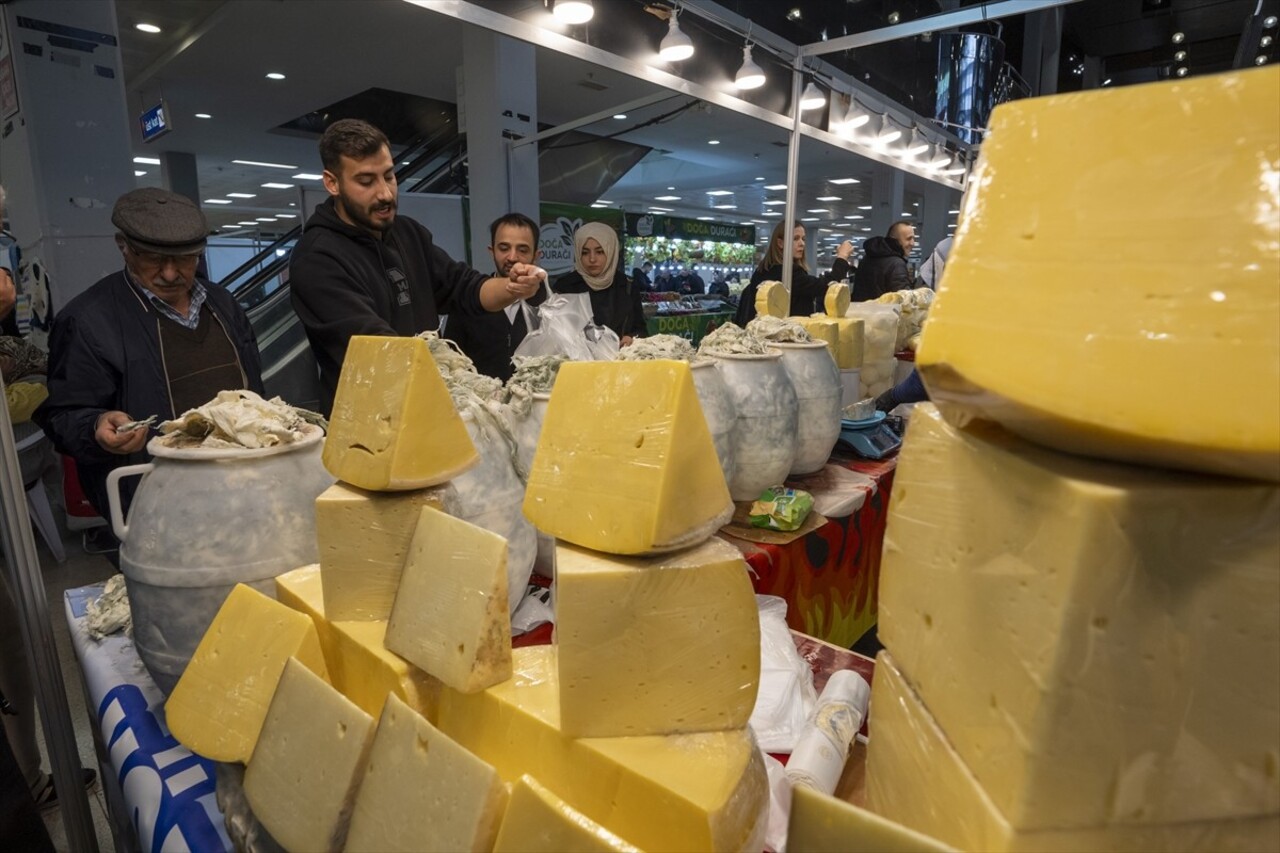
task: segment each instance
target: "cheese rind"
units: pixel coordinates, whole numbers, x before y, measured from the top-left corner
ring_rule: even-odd
[[[316,527],[324,596],[324,612],[329,620],[363,620],[386,621],[389,617],[418,519],[423,507],[443,508],[444,494],[442,488],[392,493],[370,492],[338,482],[316,499]]]
[[[386,632],[387,647],[456,690],[473,693],[511,677],[511,626],[508,611],[507,568],[507,542],[503,537],[425,506],[421,512]]]
[[[834,283],[829,286],[824,298],[824,307],[826,316],[833,318],[843,318],[851,302],[851,295],[849,285],[842,283]]]
[[[166,721],[176,739],[199,755],[221,762],[247,762],[255,749],[271,698],[286,662],[292,655],[324,678],[327,671],[317,632],[310,618],[243,584],[236,584],[217,613],[165,705]]]
[[[253,812],[270,834],[286,850],[337,851],[342,849],[356,792],[365,768],[374,729],[374,719],[292,658],[285,667],[265,721],[258,746],[245,771],[244,791]]]
[[[638,554],[675,550],[699,544],[732,518],[733,506],[687,362],[657,359],[643,362],[568,362],[561,367],[547,409],[524,500],[523,513],[537,528],[559,539],[607,553]]]
[[[781,282],[773,281],[767,281],[759,284],[756,293],[755,307],[757,316],[768,316],[784,318],[790,314],[790,294]]]
[[[322,457],[325,467],[337,478],[362,488],[376,491],[417,489],[440,484],[466,471],[479,459],[425,340],[415,337],[355,336],[350,339],[337,386]]]
[[[556,635],[561,731],[569,737],[616,737],[730,729],[746,726],[756,701],[761,659],[758,609],[741,551],[715,537],[693,549],[669,555],[622,559],[560,543],[556,557]]]
[[[787,838],[787,849],[799,853],[943,853],[954,849],[933,838],[847,802],[817,791],[805,785],[794,785],[792,789]]]
[[[507,810],[493,848],[493,853],[640,853],[639,849],[622,839],[565,802],[530,775],[524,774],[514,785]]]
[[[973,417],[993,420],[1037,443],[1083,455],[1280,482],[1280,218],[1275,176],[1280,169],[1280,136],[1275,105],[1280,102],[1280,69],[1270,67],[1157,84],[1015,101],[995,109],[916,362],[933,399],[958,425]],[[1143,234],[1132,240],[1115,240],[1117,223],[1144,222]],[[1043,163],[1071,162],[1074,168],[1044,183]],[[1144,139],[1168,140],[1154,153]],[[1214,248],[1188,255],[1189,245]],[[1202,199],[1191,214],[1186,198]]]
[[[368,764],[354,804],[345,850],[349,853],[415,853],[419,851],[491,851],[508,799],[507,788],[492,767],[447,737],[394,695],[388,696],[372,744]]]
[[[555,652],[551,646],[517,648],[513,652],[513,678],[479,693],[463,694],[446,689],[441,700],[440,729],[484,760],[492,764],[506,782],[514,782],[526,773],[534,773],[547,788],[596,822],[646,851],[685,851],[761,849],[764,814],[768,804],[768,783],[763,761],[749,729],[679,735],[620,738],[570,738],[560,732]]]
[[[1280,492],[1275,486],[1086,460],[1037,447],[987,423],[958,430],[926,404],[915,409],[895,475],[880,578],[879,635],[958,752],[1012,825],[1027,829],[1200,820],[1280,813]]]
[[[1099,826],[1070,829],[1026,830],[1011,826],[964,763],[889,654],[883,651],[877,659],[871,701],[867,775],[868,806],[876,813],[963,850],[1003,851],[1063,851],[1106,850],[1121,853],[1154,853],[1182,851],[1201,853],[1268,850],[1280,849],[1280,814],[1231,820]],[[1088,747],[1088,732],[1071,739],[1079,749]]]

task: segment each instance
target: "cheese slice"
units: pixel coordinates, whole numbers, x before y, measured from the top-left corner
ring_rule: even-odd
[[[759,284],[756,293],[755,307],[757,316],[768,316],[784,318],[790,314],[790,295],[781,282],[775,281],[767,281]]]
[[[842,283],[835,283],[828,286],[824,301],[825,315],[832,318],[843,318],[851,303],[851,297],[849,285]]]
[[[341,690],[339,674],[334,655],[334,641],[324,608],[321,566],[317,563],[301,567],[278,576],[274,580],[276,601],[309,616],[315,626],[323,653],[330,682]]]
[[[890,650],[957,751],[1009,822],[1019,828],[1091,826],[1107,823],[1156,823],[1280,813],[1280,497],[1277,486],[1087,460],[1038,448],[988,424],[957,431],[929,405],[914,411],[895,476],[879,587],[879,640]]]
[[[941,853],[955,849],[935,839],[852,804],[820,792],[805,785],[794,785],[791,789],[791,800],[787,837],[787,850],[799,853]]]
[[[326,615],[329,620],[373,620],[386,621],[389,617],[417,521],[424,506],[443,507],[443,489],[433,489],[392,493],[369,492],[338,482],[316,499],[316,526]]]
[[[839,355],[839,334],[838,327],[833,319],[825,316],[816,315],[811,317],[794,316],[786,318],[804,326],[814,340],[819,340],[826,343],[833,359],[838,363]]]
[[[988,132],[916,362],[931,395],[958,424],[971,416],[993,420],[1038,443],[1078,454],[1280,482],[1280,220],[1275,176],[1280,169],[1280,68],[1266,68],[1164,83],[1017,101],[996,108]],[[1135,239],[1116,240],[1118,223],[1144,223]],[[1043,165],[1055,162],[1073,164],[1046,183]]]
[[[1117,824],[1067,829],[1016,829],[997,808],[903,676],[892,657],[883,652],[877,659],[871,701],[867,775],[868,806],[876,813],[966,851],[1072,851],[1101,850],[1138,853],[1160,853],[1164,851],[1202,851],[1208,853],[1280,849],[1280,815],[1272,814],[1253,818],[1169,823]],[[1079,750],[1094,750],[1087,732],[1069,738]]]
[[[843,370],[862,368],[864,349],[864,320],[860,318],[842,317],[834,320],[837,326],[839,341],[837,356],[837,365]]]
[[[264,724],[261,739],[244,775],[244,792],[255,816],[284,849],[294,851],[341,851],[355,797],[365,767],[374,730],[374,720],[293,658],[285,667]]]
[[[324,678],[327,671],[317,632],[310,618],[243,584],[236,584],[217,613],[165,705],[166,722],[175,738],[192,751],[209,759],[224,762],[247,762],[255,749],[271,698],[286,661],[293,656]]]
[[[523,504],[524,515],[540,530],[559,539],[609,553],[638,554],[679,549],[701,543],[732,518],[733,506],[687,362],[659,360],[642,362],[568,362],[561,367],[547,409]]]
[[[758,608],[742,552],[717,537],[695,548],[670,555],[639,558],[612,557],[561,543],[556,550],[556,631],[561,731],[570,737],[618,737],[739,728],[747,724],[756,700],[761,658]]]
[[[505,680],[511,676],[511,627],[508,609],[507,570],[507,542],[503,537],[429,507],[422,508],[387,630],[387,647],[455,689],[471,693]]]
[[[507,789],[493,767],[471,754],[394,696],[389,696],[379,720],[367,767],[355,802],[345,848],[346,853],[416,853],[420,851],[491,851],[508,799]]]
[[[354,336],[350,340],[339,379],[322,456],[325,467],[337,478],[361,488],[378,491],[417,489],[442,483],[470,469],[479,459],[425,340],[414,337]]]
[[[493,853],[641,853],[638,849],[569,805],[530,775],[524,774],[514,785],[507,810],[493,848]]]
[[[513,783],[527,772],[581,813],[645,851],[761,850],[769,793],[763,760],[749,729],[679,735],[623,738],[571,738],[560,732],[555,653],[551,646],[516,648],[513,653],[513,678],[479,693],[463,694],[446,688],[442,697],[439,728],[495,768],[505,781]]]

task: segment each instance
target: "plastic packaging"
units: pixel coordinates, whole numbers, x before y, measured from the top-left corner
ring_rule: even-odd
[[[813,508],[814,500],[812,495],[806,491],[788,488],[780,485],[767,488],[751,506],[749,518],[751,526],[784,531],[795,531],[801,526]]]
[[[782,362],[792,382],[798,401],[798,425],[795,456],[789,474],[804,475],[819,470],[828,460],[840,434],[842,389],[839,369],[826,346],[820,341],[805,343],[790,343],[774,342],[769,345],[782,353]]]
[[[172,690],[208,626],[235,584],[246,583],[272,596],[275,576],[318,560],[314,506],[316,498],[336,480],[321,464],[322,429],[308,425],[300,442],[261,449],[172,449],[154,439],[147,445],[154,462],[115,469],[108,477],[108,494],[114,531],[121,541],[120,568],[126,579],[138,654],[163,694]],[[126,524],[120,513],[119,479],[142,474]]]
[[[852,742],[866,715],[872,688],[861,675],[850,670],[841,670],[832,674],[818,699],[814,712],[801,734],[787,767],[787,775],[794,785],[804,785],[826,794],[833,793],[843,771]]]
[[[619,351],[619,337],[607,327],[595,325],[589,294],[575,294],[554,294],[538,307],[539,327],[528,334],[516,349],[514,356],[562,355],[574,361],[613,360]]]
[[[782,362],[781,352],[775,350],[765,354],[712,355],[733,400],[736,416],[732,436],[734,472],[728,483],[731,496],[735,501],[755,499],[763,489],[783,481],[791,470],[796,451],[799,405],[795,389]]]
[[[798,652],[786,621],[787,602],[778,596],[756,595],[759,610],[761,646],[761,671],[756,703],[749,721],[762,750],[772,753],[790,754],[817,701],[812,669]]]
[[[900,306],[893,304],[883,304],[875,302],[855,302],[850,305],[846,316],[864,320],[863,342],[864,346],[861,367],[861,397],[874,397],[891,387],[894,367]]]
[[[889,292],[879,297],[876,302],[883,304],[895,304],[900,306],[900,316],[894,350],[915,349],[907,345],[912,338],[918,337],[928,316],[930,306],[936,294],[933,289],[925,287],[911,290]]]

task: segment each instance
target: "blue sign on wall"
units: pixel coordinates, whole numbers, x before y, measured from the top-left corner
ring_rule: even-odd
[[[142,139],[144,143],[150,142],[168,132],[172,129],[167,120],[166,113],[166,106],[163,101],[144,112],[139,118],[141,129]]]

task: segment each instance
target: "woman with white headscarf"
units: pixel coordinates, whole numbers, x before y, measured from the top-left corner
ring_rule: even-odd
[[[647,334],[639,290],[619,268],[619,241],[614,229],[602,223],[592,222],[579,226],[574,236],[574,270],[557,281],[554,290],[557,294],[589,293],[595,322],[611,329],[618,335],[622,346],[628,346],[635,337],[641,337]]]

